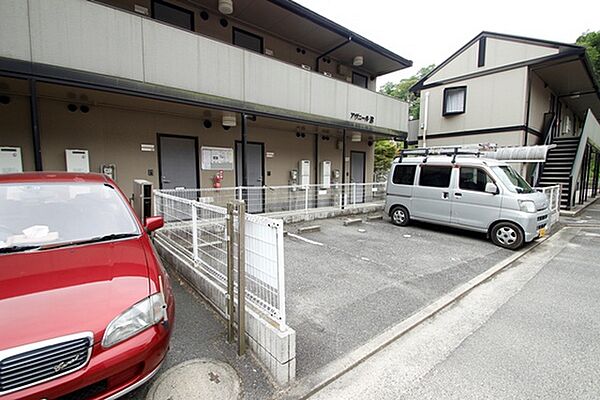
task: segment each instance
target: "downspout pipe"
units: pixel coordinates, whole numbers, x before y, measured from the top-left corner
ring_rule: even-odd
[[[345,41],[341,43],[316,57],[316,63],[315,72],[319,72],[320,63],[320,59],[328,55],[342,47],[349,43],[353,40],[352,36],[349,36]]]

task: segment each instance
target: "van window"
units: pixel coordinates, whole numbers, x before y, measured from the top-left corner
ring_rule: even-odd
[[[493,181],[485,171],[479,168],[473,167],[460,167],[459,186],[460,189],[475,191],[485,192],[485,188],[487,183],[494,183]]]
[[[393,184],[412,185],[414,184],[414,180],[416,169],[416,165],[397,165],[394,170],[392,180]]]
[[[419,184],[420,186],[424,186],[445,188],[449,187],[452,167],[448,166],[438,166],[422,165],[421,170]]]

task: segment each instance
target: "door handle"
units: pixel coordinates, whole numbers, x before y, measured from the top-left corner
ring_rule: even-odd
[[[442,198],[444,199],[448,199],[449,195],[449,192],[443,192],[443,194]]]
[[[457,198],[461,198],[462,197],[462,193],[456,193],[453,195]]]

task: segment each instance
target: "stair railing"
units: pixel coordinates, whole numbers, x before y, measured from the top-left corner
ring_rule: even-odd
[[[552,112],[544,113],[544,125],[542,133],[543,133],[544,141],[543,145],[550,145],[552,142],[552,128],[554,125],[557,118],[556,114]],[[537,163],[532,174],[532,178],[534,186],[539,186],[539,183],[542,176],[545,163]]]
[[[569,178],[570,184],[568,190],[569,197],[568,198],[567,208],[569,209],[575,204],[575,196],[578,182],[581,176],[582,163],[587,149],[588,138],[595,146],[600,148],[600,124],[590,109],[588,109],[578,145],[576,155]]]

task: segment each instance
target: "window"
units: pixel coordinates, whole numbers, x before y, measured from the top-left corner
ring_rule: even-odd
[[[233,44],[262,54],[263,52],[263,38],[254,34],[242,30],[237,28],[233,28]]]
[[[438,166],[422,165],[421,168],[419,184],[420,186],[424,186],[445,188],[449,187],[452,167],[448,166]]]
[[[392,180],[393,184],[410,185],[414,185],[414,180],[416,169],[416,165],[397,165],[394,170]]]
[[[478,67],[481,67],[485,65],[486,44],[486,39],[487,38],[483,37],[479,39],[478,46]]]
[[[354,72],[352,74],[352,83],[356,85],[365,88],[369,87],[368,86],[368,80],[367,76]]]
[[[194,31],[194,15],[192,11],[158,0],[154,0],[152,3],[152,14],[155,19],[189,30]]]
[[[443,111],[443,116],[449,115],[460,114],[465,112],[466,104],[466,87],[465,86],[461,87],[447,88],[444,90]]]
[[[492,167],[495,173],[504,184],[511,192],[520,193],[532,193],[535,191],[511,166],[498,166],[496,167]]]
[[[485,192],[485,190],[487,183],[494,183],[494,182],[485,171],[479,168],[471,167],[460,167],[459,186],[460,190],[461,189],[473,191]]]

